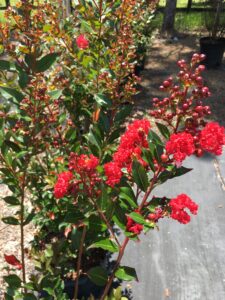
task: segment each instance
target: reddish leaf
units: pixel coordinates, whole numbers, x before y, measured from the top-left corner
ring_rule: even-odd
[[[14,266],[19,270],[23,269],[22,268],[22,265],[18,259],[13,255],[8,255],[4,254],[5,261],[9,264]]]

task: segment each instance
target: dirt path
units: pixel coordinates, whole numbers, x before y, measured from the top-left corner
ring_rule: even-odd
[[[159,92],[159,87],[163,81],[170,75],[174,76],[178,73],[178,68],[176,62],[180,59],[186,59],[187,61],[191,58],[192,54],[199,51],[198,37],[193,35],[194,36],[188,36],[177,41],[171,42],[159,39],[155,39],[152,44],[145,68],[142,75],[141,93],[136,98],[137,111],[146,114],[151,106],[153,97],[165,97],[167,94]],[[213,70],[206,70],[203,75],[205,81],[205,85],[209,87],[212,94],[210,99],[205,100],[212,108],[212,118],[220,122],[220,124],[225,125],[225,56],[221,69]]]

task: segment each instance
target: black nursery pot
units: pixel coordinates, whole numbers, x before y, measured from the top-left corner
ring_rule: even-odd
[[[78,283],[78,299],[86,300],[92,295],[96,298],[94,299],[99,299],[102,294],[104,290],[104,287],[95,285],[88,277],[84,276],[82,277],[80,277]],[[68,296],[71,299],[73,299],[74,295],[74,288],[75,284],[74,280],[68,280],[70,279],[64,281],[65,285],[64,291]],[[47,296],[48,298],[48,293],[44,291],[40,293],[39,298],[40,299],[45,299]]]
[[[104,290],[104,287],[98,286],[93,283],[88,277],[81,277],[79,278],[78,287],[78,299],[82,299],[86,300],[87,299],[92,295],[97,299],[100,297]],[[72,280],[68,280],[66,281],[65,282],[65,291],[71,300],[74,296],[74,281]]]
[[[206,59],[203,62],[204,65],[208,68],[215,68],[219,67],[222,63],[223,56],[225,47],[225,38],[215,39],[213,39],[209,37],[205,37],[200,39],[200,51],[201,53],[206,55]]]

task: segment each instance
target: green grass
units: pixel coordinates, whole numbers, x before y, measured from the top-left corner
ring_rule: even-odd
[[[175,28],[178,32],[197,31],[206,30],[205,19],[206,16],[204,12],[188,12],[190,13],[182,12],[178,12],[176,13],[175,22]],[[153,27],[156,28],[161,28],[163,19],[163,14],[162,12],[158,12],[155,17],[153,21]],[[225,19],[225,13],[224,11],[223,15],[224,21]]]
[[[4,10],[0,10],[0,22],[4,22],[5,21],[4,14]],[[5,5],[5,0],[0,0],[0,7],[4,7]],[[11,0],[10,3],[13,7],[18,1],[19,0]]]
[[[193,0],[192,6],[193,8],[198,7],[198,8],[203,7],[204,7],[204,4],[205,0]],[[188,0],[178,0],[177,3],[177,8],[186,8],[187,6]],[[162,7],[164,7],[166,2],[166,0],[160,0],[159,2],[159,6]]]
[[[203,13],[199,12],[192,12],[188,13],[182,12],[178,12],[176,13],[175,24],[175,29],[182,32],[185,31],[200,30],[205,28],[204,15]],[[153,24],[154,28],[161,28],[163,19],[163,14],[162,12],[158,12],[155,17],[153,21]]]
[[[0,7],[4,7],[6,5],[5,0],[0,0]],[[15,5],[16,2],[18,2],[18,0],[10,0],[10,3],[12,6]]]

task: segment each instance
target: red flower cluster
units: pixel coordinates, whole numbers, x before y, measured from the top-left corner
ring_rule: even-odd
[[[219,126],[219,124],[215,122],[209,122],[201,132],[200,135],[200,144],[203,150],[210,152],[217,155],[221,155],[222,153],[222,148],[224,144],[225,146],[225,131],[224,127]]]
[[[192,135],[188,133],[182,132],[181,133],[173,134],[171,136],[169,140],[166,144],[166,150],[169,155],[173,155],[174,160],[178,163],[180,163],[188,156],[192,155],[195,151],[194,141]]]
[[[70,182],[73,178],[73,174],[69,171],[65,171],[67,172],[63,172],[58,175],[58,179],[54,187],[54,194],[55,198],[59,199],[64,197],[68,192],[69,186],[70,186]]]
[[[76,40],[76,43],[79,49],[87,49],[89,46],[89,41],[85,38],[86,37],[82,34],[78,36]]]
[[[178,221],[183,224],[186,224],[190,222],[190,217],[186,211],[185,210],[186,208],[189,209],[192,214],[196,215],[198,210],[198,205],[194,202],[185,194],[181,194],[176,197],[176,198],[170,200],[169,205],[172,211],[171,212],[171,218],[172,218]]]
[[[142,120],[136,120],[131,124],[128,127],[127,131],[122,135],[119,146],[116,152],[113,156],[113,161],[109,163],[105,164],[104,169],[105,167],[105,173],[108,179],[106,183],[112,187],[119,182],[122,176],[121,168],[126,168],[129,173],[132,167],[132,163],[133,159],[137,159],[141,164],[146,165],[146,163],[141,157],[142,152],[142,148],[148,148],[147,135],[150,129],[150,122],[146,119]]]
[[[64,197],[69,191],[71,195],[75,195],[79,192],[80,188],[79,184],[83,183],[87,188],[91,188],[90,191],[95,187],[97,182],[102,181],[99,177],[96,169],[99,164],[99,159],[92,154],[89,156],[85,154],[78,155],[77,153],[71,153],[69,160],[69,172],[64,172],[58,175],[58,179],[55,185],[54,190],[54,195],[57,199]],[[75,172],[74,176],[72,172]],[[71,182],[72,178],[74,180]]]
[[[129,232],[135,233],[133,234],[138,235],[142,232],[143,228],[143,225],[139,224],[136,223],[132,218],[128,217],[127,218],[126,230]]]
[[[16,267],[16,269],[20,270],[22,269],[22,265],[18,259],[13,255],[8,255],[4,254],[5,261],[9,264],[15,267]]]
[[[105,175],[106,173],[107,179],[106,184],[107,184],[112,187],[113,187],[120,182],[121,176],[122,178],[122,173],[121,169],[116,162],[109,162],[104,165]]]
[[[92,174],[96,172],[96,168],[99,164],[99,159],[93,155],[91,153],[90,156],[89,156],[85,154],[78,155],[77,153],[71,153],[69,161],[69,169],[70,171],[74,171],[78,173],[87,173]]]

